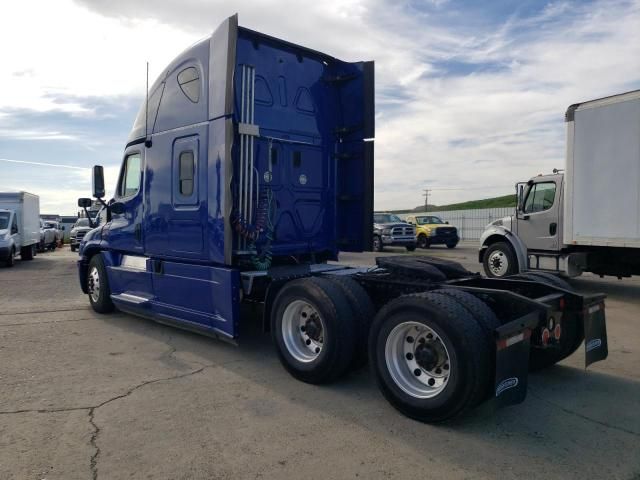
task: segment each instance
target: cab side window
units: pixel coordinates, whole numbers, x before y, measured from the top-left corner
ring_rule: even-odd
[[[121,174],[118,191],[118,195],[121,197],[128,197],[136,194],[139,190],[141,177],[141,157],[140,153],[135,153],[126,157]]]
[[[189,197],[193,194],[194,184],[194,155],[193,151],[185,151],[180,154],[179,159],[179,191],[182,196]]]
[[[553,206],[556,192],[556,184],[553,182],[545,182],[543,183],[534,184],[529,191],[524,206],[524,213],[534,213],[547,210]]]

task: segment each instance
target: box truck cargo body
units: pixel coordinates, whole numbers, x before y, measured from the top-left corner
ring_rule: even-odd
[[[20,255],[23,260],[32,260],[40,238],[39,197],[26,192],[0,192],[0,262],[4,261],[8,265],[12,266],[15,256]]]
[[[583,103],[569,109],[567,116],[567,157],[565,174],[564,243],[571,245],[579,245],[640,248],[640,90],[629,93]]]
[[[496,277],[508,275],[523,270],[543,270],[575,276],[587,271],[602,275],[628,276],[640,274],[640,90],[573,105],[566,111],[566,159],[565,170],[532,178],[518,190],[519,196],[517,211],[514,216],[499,220],[488,226],[481,239],[480,261],[484,263],[487,275]]]
[[[373,270],[332,263],[341,251],[361,251],[371,249],[373,213],[374,62],[349,62],[238,26],[236,16],[227,19],[211,36],[188,49],[166,68],[149,91],[149,103],[142,106],[126,145],[114,199],[105,202],[103,168],[94,166],[93,193],[104,205],[104,219],[80,241],[78,268],[81,287],[95,311],[106,314],[115,308],[232,342],[239,342],[240,305],[258,305],[264,329],[271,332],[281,363],[294,377],[309,383],[327,383],[370,361],[383,394],[403,413],[423,421],[445,420],[491,397],[504,405],[524,399],[530,355],[537,369],[569,356],[584,340],[598,338],[598,346],[586,353],[586,364],[607,357],[603,295],[580,296],[546,280],[483,280],[455,263],[425,258],[384,257]],[[77,204],[86,210],[93,202],[86,197]]]

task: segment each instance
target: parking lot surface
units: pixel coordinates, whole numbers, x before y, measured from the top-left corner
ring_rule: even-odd
[[[589,275],[571,282],[577,290],[606,292],[610,358],[584,370],[582,349],[558,366],[530,376],[528,398],[521,405],[495,410],[490,403],[444,425],[424,425],[401,416],[382,398],[365,368],[334,384],[320,387],[297,382],[280,366],[267,334],[261,333],[248,311],[243,315],[244,330],[238,347],[121,313],[99,315],[93,312],[77,283],[75,256],[66,248],[0,271],[0,479],[118,479],[122,478],[225,479],[431,478],[436,479],[640,479],[640,279],[600,279]],[[417,252],[454,259],[473,271],[480,271],[475,244],[451,250],[440,248]],[[375,253],[342,255],[345,263],[374,264]]]

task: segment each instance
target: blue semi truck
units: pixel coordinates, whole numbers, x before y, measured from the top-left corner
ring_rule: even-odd
[[[114,198],[106,202],[102,166],[93,168],[93,194],[104,206],[104,220],[86,235],[79,246],[79,281],[94,310],[104,314],[116,309],[237,343],[242,303],[261,304],[263,329],[270,331],[282,365],[297,379],[311,383],[328,383],[369,362],[382,394],[401,412],[420,421],[435,422],[448,419],[491,398],[500,405],[521,402],[526,394],[528,371],[552,365],[574,352],[586,340],[586,364],[607,358],[604,295],[580,296],[559,278],[541,273],[524,273],[504,279],[485,279],[452,262],[426,257],[379,257],[375,268],[357,268],[330,262],[341,252],[372,249],[374,112],[374,62],[351,63],[238,26],[236,15],[223,22],[212,35],[179,55],[151,86],[126,144]],[[78,199],[79,207],[89,208],[91,199]]]

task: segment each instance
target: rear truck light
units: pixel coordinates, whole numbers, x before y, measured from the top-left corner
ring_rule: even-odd
[[[548,346],[550,338],[550,332],[548,328],[544,328],[542,331],[541,336],[541,342],[544,347]]]
[[[559,341],[562,333],[562,329],[560,323],[557,323],[554,328],[553,332],[553,336],[556,341]]]

